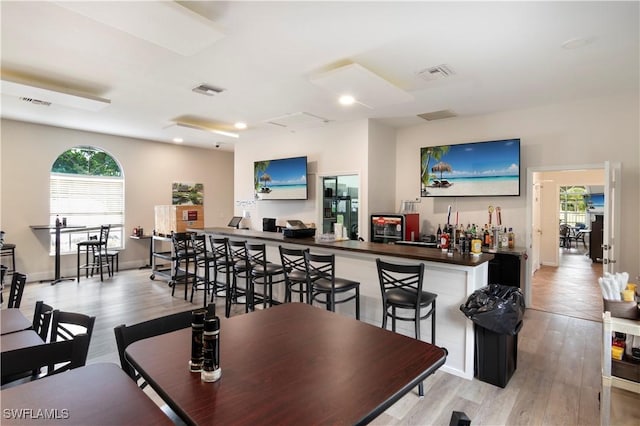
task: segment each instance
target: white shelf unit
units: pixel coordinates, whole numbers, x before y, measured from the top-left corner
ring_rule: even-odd
[[[600,398],[600,405],[601,425],[610,425],[610,419],[611,387],[621,388],[631,392],[640,393],[640,382],[636,382],[611,375],[611,334],[613,331],[636,335],[640,335],[640,321],[613,317],[608,311],[603,313],[603,350],[601,355],[602,373],[602,388]]]

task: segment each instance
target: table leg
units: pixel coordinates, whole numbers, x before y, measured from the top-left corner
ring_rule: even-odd
[[[61,277],[60,270],[60,247],[61,227],[57,225],[55,233],[55,269],[54,280],[42,280],[39,282],[46,282],[50,281],[52,286],[56,284],[63,281],[74,281],[74,278],[67,278]]]

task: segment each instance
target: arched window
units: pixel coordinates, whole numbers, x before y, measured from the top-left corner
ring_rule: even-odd
[[[81,225],[89,227],[98,227],[103,224],[124,225],[124,178],[120,165],[114,158],[104,151],[95,147],[79,146],[66,151],[57,158],[52,167],[50,177],[50,223],[54,224],[57,217],[66,219],[68,225]],[[64,233],[61,239],[61,253],[75,252],[75,243],[87,239],[86,233]],[[123,226],[111,227],[108,247],[113,248],[123,248]]]

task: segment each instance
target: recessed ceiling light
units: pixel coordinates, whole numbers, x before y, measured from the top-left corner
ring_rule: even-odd
[[[182,143],[184,141],[183,138],[177,137],[175,138],[173,138],[173,142],[178,143]]]
[[[343,105],[351,105],[355,103],[355,99],[353,96],[349,95],[341,95],[339,99],[339,103]]]
[[[234,125],[235,128],[238,129],[245,129],[247,128],[247,124],[243,122],[236,122]]]
[[[577,38],[572,38],[562,43],[562,48],[567,49],[575,49],[583,47],[591,43],[592,40],[588,38],[576,37]]]

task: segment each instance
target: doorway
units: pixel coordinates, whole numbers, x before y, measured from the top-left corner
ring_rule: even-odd
[[[359,175],[350,175],[343,175],[323,176],[322,178],[322,234],[334,233],[335,224],[339,224],[343,225],[346,232],[345,238],[357,241],[359,234]]]
[[[597,280],[603,273],[602,263],[593,262],[589,254],[590,240],[588,233],[583,232],[584,242],[575,238],[564,240],[561,234],[562,219],[567,220],[567,205],[561,203],[561,193],[572,187],[584,186],[591,193],[602,193],[605,183],[605,168],[601,165],[583,167],[528,170],[528,184],[532,191],[527,191],[527,221],[529,225],[527,240],[530,251],[525,298],[528,307],[543,311],[597,321],[601,320],[602,310],[602,298]],[[590,230],[595,215],[588,211],[585,217],[585,229]],[[571,220],[571,235],[577,236],[576,225]]]

